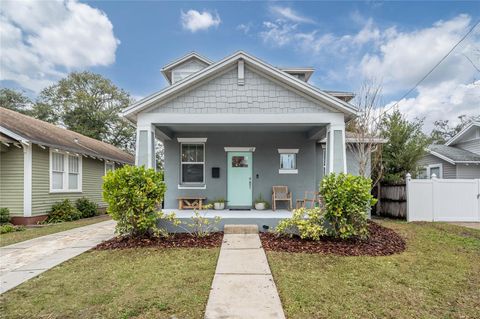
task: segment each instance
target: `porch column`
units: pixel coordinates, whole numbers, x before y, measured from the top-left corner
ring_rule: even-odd
[[[137,126],[136,151],[136,159],[135,164],[138,166],[144,166],[147,168],[152,168],[156,169],[156,163],[155,140],[155,127],[150,124],[150,125]]]
[[[326,150],[327,154],[326,159],[326,168],[327,174],[332,172],[337,173],[346,173],[346,156],[345,133],[345,123],[341,124],[331,124],[327,126],[327,135]]]

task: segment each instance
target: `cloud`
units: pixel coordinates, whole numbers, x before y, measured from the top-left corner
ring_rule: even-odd
[[[472,26],[471,16],[464,14],[459,15],[449,20],[439,21],[430,26],[406,31],[397,26],[381,28],[371,19],[365,19],[357,15],[353,15],[354,21],[359,27],[356,32],[345,34],[325,33],[318,29],[306,31],[300,28],[298,24],[282,20],[265,21],[259,36],[265,43],[275,47],[291,47],[311,61],[322,71],[317,74],[321,86],[334,85],[341,89],[359,87],[362,80],[374,79],[382,82],[386,101],[391,101],[390,105],[411,88],[461,39]],[[463,42],[440,65],[412,94],[399,103],[400,107],[410,118],[419,117],[426,117],[426,124],[440,118],[449,119],[454,122],[458,116],[464,114],[471,115],[480,114],[479,72],[480,62],[480,26]]]
[[[88,5],[73,1],[44,2],[36,1],[3,1],[0,11],[0,31],[2,50],[0,81],[12,81],[26,89],[38,92],[46,86],[66,75],[69,70],[97,66],[106,66],[115,62],[115,54],[119,41],[114,35],[113,26],[105,13]]]
[[[181,21],[183,28],[192,32],[196,32],[196,31],[209,29],[211,27],[217,27],[221,22],[220,15],[219,17],[218,13],[213,14],[207,11],[200,12],[195,10],[189,10],[185,13],[181,11]]]
[[[270,11],[276,15],[277,17],[292,21],[298,23],[315,23],[315,21],[307,17],[303,16],[296,12],[291,8],[287,7],[274,6],[270,6]]]
[[[236,30],[238,30],[244,33],[245,34],[249,34],[250,31],[252,27],[252,23],[250,22],[246,24],[241,24],[236,27]]]

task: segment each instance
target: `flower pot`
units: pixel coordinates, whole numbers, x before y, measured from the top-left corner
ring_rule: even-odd
[[[215,202],[214,205],[214,209],[217,210],[223,210],[225,207],[225,203],[221,202]]]
[[[258,210],[265,210],[266,207],[264,206],[266,206],[265,203],[255,203],[255,209]]]

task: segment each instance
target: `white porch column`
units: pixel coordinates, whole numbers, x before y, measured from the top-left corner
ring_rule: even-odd
[[[22,143],[24,158],[23,164],[24,168],[24,186],[23,203],[23,207],[24,217],[28,217],[32,216],[32,143]]]
[[[345,123],[342,124],[331,124],[327,126],[327,137],[326,150],[327,154],[326,159],[326,168],[327,174],[332,172],[339,173],[347,173],[346,162],[346,155],[345,132]]]
[[[150,124],[148,125],[137,126],[136,149],[136,157],[135,164],[138,166],[144,166],[148,168],[152,168],[156,169],[156,163],[155,140],[155,127]]]

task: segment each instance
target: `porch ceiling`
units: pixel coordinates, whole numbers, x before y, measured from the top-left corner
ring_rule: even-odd
[[[217,124],[219,125],[211,124],[198,125],[178,124],[171,125],[155,125],[157,129],[165,133],[171,134],[182,133],[218,132],[305,132],[307,133],[311,131],[325,126],[326,125],[300,124],[254,124],[256,125],[241,124],[237,125],[233,124],[225,125]]]

